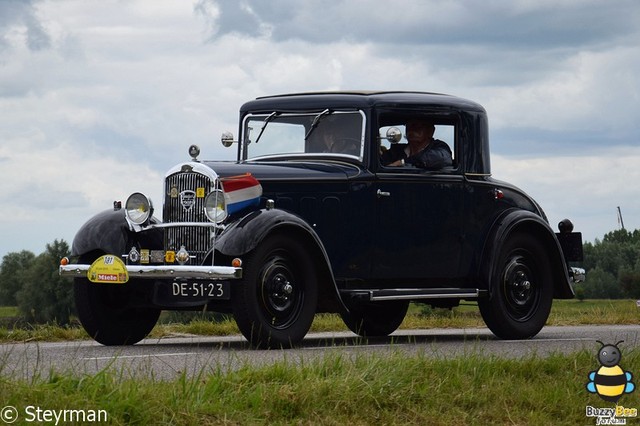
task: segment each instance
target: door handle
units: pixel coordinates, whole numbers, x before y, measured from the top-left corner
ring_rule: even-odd
[[[383,190],[378,189],[376,194],[378,198],[385,197],[390,197],[391,193],[386,191],[381,191]]]

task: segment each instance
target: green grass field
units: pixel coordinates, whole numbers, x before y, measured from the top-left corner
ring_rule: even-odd
[[[17,307],[9,306],[0,306],[0,318],[13,317],[18,315],[18,311]]]
[[[183,375],[172,381],[134,380],[121,371],[106,369],[94,375],[76,376],[49,371],[30,380],[7,379],[2,373],[4,367],[0,357],[0,405],[15,407],[24,422],[30,406],[48,410],[104,410],[110,424],[241,425],[285,425],[296,424],[344,425],[412,424],[421,425],[483,425],[487,424],[522,425],[555,425],[596,424],[596,419],[585,416],[585,407],[614,407],[585,389],[589,372],[599,368],[595,352],[583,351],[572,354],[556,354],[543,358],[534,356],[518,360],[479,355],[463,356],[446,359],[419,354],[409,357],[391,346],[391,353],[386,355],[362,353],[335,352],[310,362],[285,361],[259,368],[247,366],[233,372],[220,368],[193,376]],[[549,325],[601,324],[638,324],[639,312],[634,301],[555,301]],[[461,327],[484,327],[476,306],[462,306],[453,310],[426,310],[413,305],[402,328]],[[81,339],[88,337],[77,327],[38,326],[29,328],[0,331],[0,339],[5,342]],[[238,333],[232,320],[216,323],[200,320],[185,324],[159,324],[152,334],[188,333],[209,335]],[[621,365],[636,376],[640,373],[640,349],[622,349],[624,354]],[[318,315],[312,330],[345,330],[339,317],[332,315]],[[637,391],[630,395],[623,395],[619,404],[629,408],[640,408]],[[16,315],[14,310],[2,308],[0,312],[9,316]],[[627,424],[639,421],[632,417]]]
[[[640,324],[640,310],[632,300],[590,300],[586,301],[570,300],[555,300],[547,325],[626,324]],[[476,304],[465,304],[451,310],[443,309],[426,309],[421,305],[411,305],[409,312],[400,329],[459,328],[485,327]],[[80,326],[66,327],[58,327],[50,325],[33,325],[13,328],[0,328],[0,342],[79,340],[90,338]],[[233,320],[215,321],[195,319],[187,323],[174,323],[162,321],[153,329],[151,336],[156,338],[176,334],[212,335],[227,335],[240,334]],[[338,314],[331,314],[318,314],[310,331],[348,331]],[[0,318],[18,315],[15,307],[0,307]]]
[[[29,406],[52,410],[75,409],[105,410],[110,424],[237,425],[287,425],[291,424],[352,425],[484,425],[488,424],[521,425],[552,425],[595,424],[595,419],[585,417],[585,406],[613,407],[585,389],[589,372],[599,367],[593,353],[581,352],[569,355],[553,355],[544,359],[535,357],[519,360],[474,356],[440,359],[419,355],[408,357],[398,351],[387,355],[353,355],[332,353],[309,363],[281,362],[261,368],[248,367],[233,371],[221,371],[190,377],[184,375],[172,381],[131,380],[120,372],[106,370],[92,376],[76,377],[54,373],[28,381],[13,381],[0,378],[0,402],[23,410]],[[640,372],[640,355],[636,349],[624,352],[624,366],[627,371]],[[620,404],[630,408],[638,408],[637,394],[621,396]]]

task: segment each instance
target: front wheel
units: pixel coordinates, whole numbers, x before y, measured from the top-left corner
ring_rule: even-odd
[[[74,293],[76,306],[79,319],[83,327],[92,338],[103,345],[132,345],[146,337],[156,324],[160,314],[160,309],[130,306],[130,302],[133,296],[133,287],[137,284],[134,280],[124,284],[101,284],[93,283],[85,278],[74,278]]]
[[[288,348],[302,341],[309,329],[314,318],[317,302],[317,281],[315,264],[309,257],[307,248],[299,240],[283,235],[278,234],[267,237],[245,260],[244,277],[233,294],[233,313],[239,329],[252,346],[259,348]]]
[[[478,303],[483,319],[492,332],[498,337],[504,339],[526,339],[534,336],[542,329],[548,318],[551,307],[553,295],[553,286],[551,268],[548,255],[541,242],[528,234],[516,234],[508,239],[502,247],[496,262],[492,279],[490,297],[486,299],[480,299]]]

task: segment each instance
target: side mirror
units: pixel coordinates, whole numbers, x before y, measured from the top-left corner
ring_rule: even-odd
[[[229,147],[234,143],[236,142],[232,133],[230,132],[223,132],[221,136],[221,142],[224,147]]]
[[[392,127],[387,130],[386,135],[386,140],[393,144],[400,142],[402,138],[402,132],[396,127]]]

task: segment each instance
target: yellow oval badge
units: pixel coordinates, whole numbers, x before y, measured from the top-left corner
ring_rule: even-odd
[[[128,282],[128,273],[124,262],[119,258],[113,255],[103,255],[93,262],[87,273],[87,277],[91,282],[98,283],[122,284]]]

